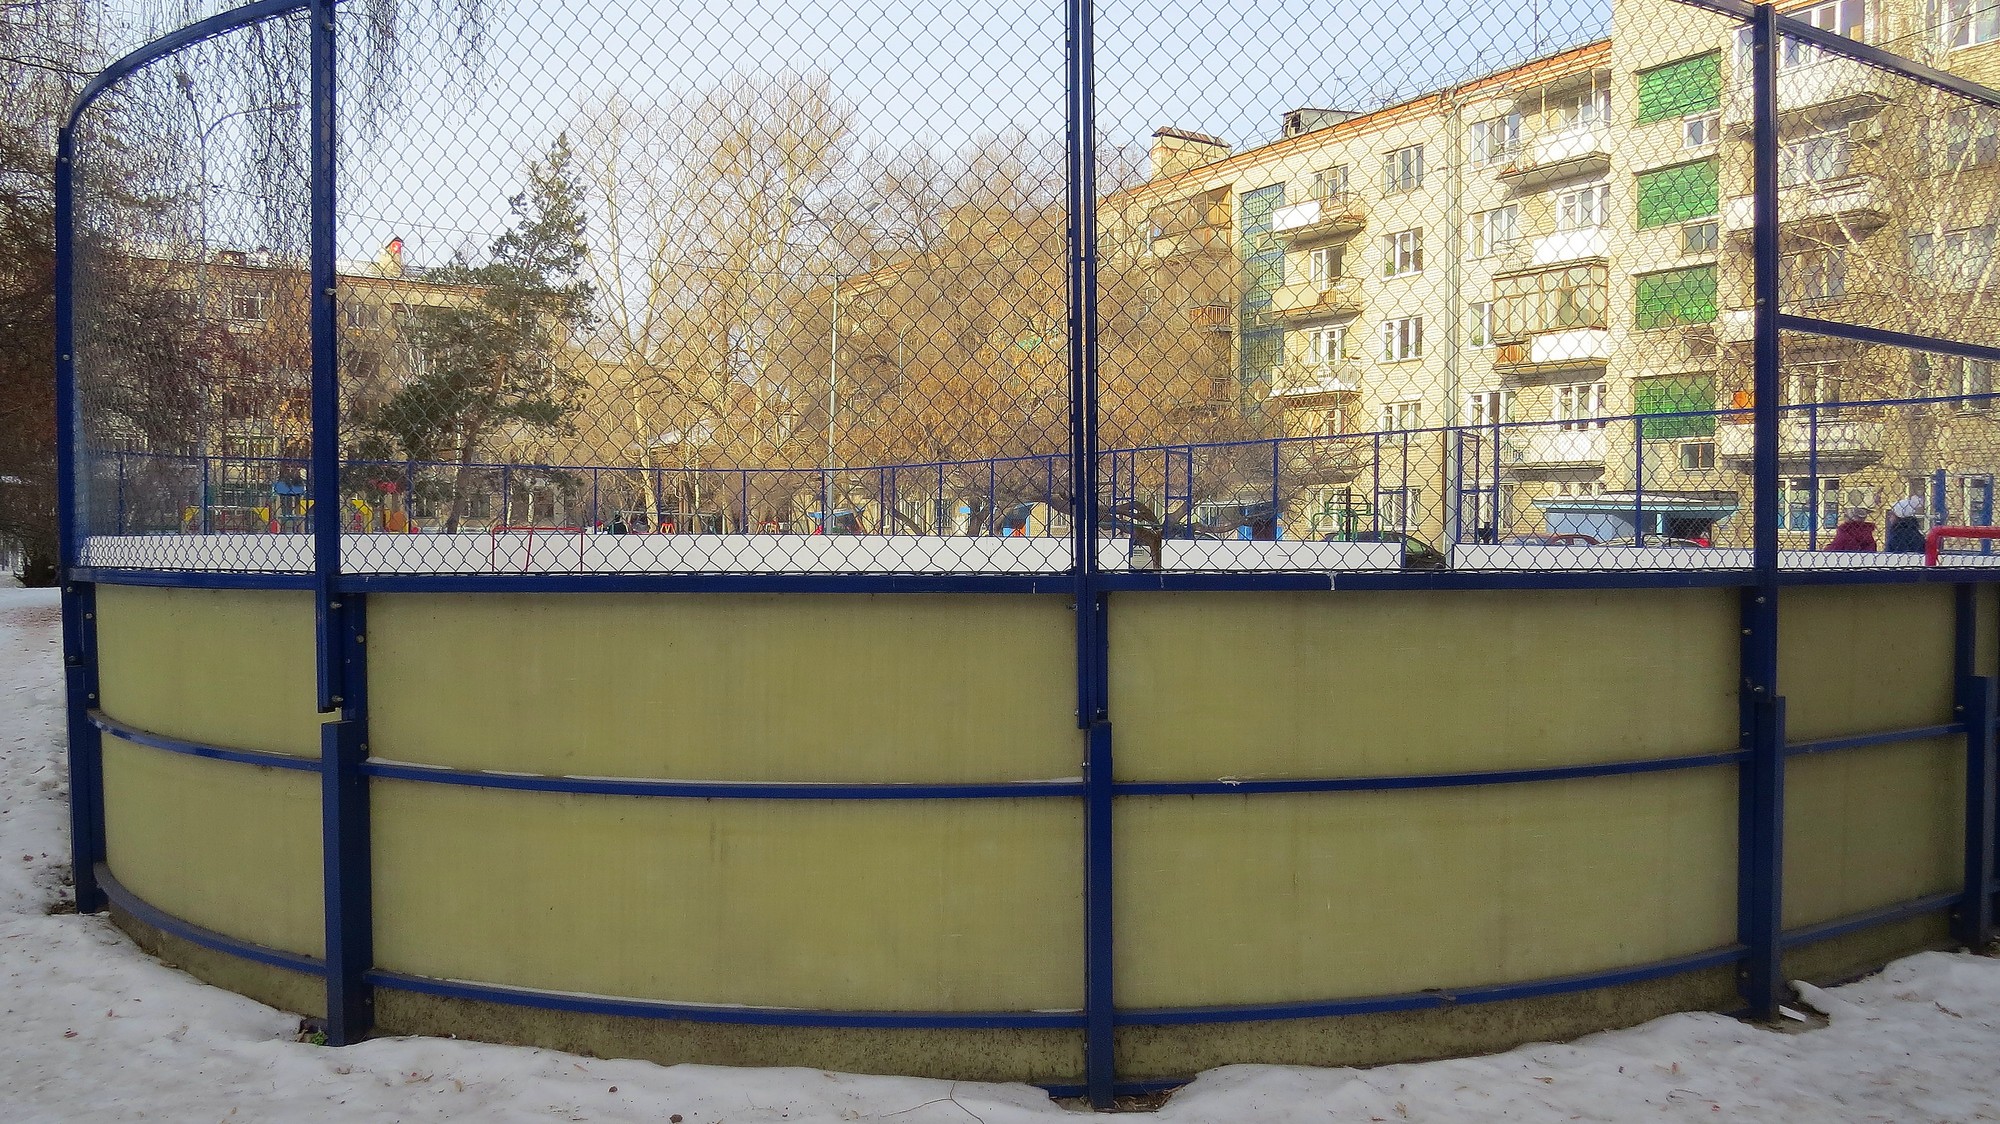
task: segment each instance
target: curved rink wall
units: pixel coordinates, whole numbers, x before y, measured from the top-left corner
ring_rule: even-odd
[[[775,1065],[1078,1085],[1086,1072],[1086,823],[1070,598],[1029,594],[874,595],[375,593],[366,598],[367,795],[375,1026],[674,1061]],[[1230,1063],[1361,1064],[1475,1051],[1634,1023],[1667,1011],[1738,1006],[1739,596],[1737,589],[1110,593],[1110,712],[1115,718],[1110,892],[1116,1071],[1127,1089]],[[323,1011],[322,802],[310,592],[99,585],[95,597],[106,850],[103,880],[120,923],[160,954],[216,984],[310,1015]],[[1779,665],[1787,706],[1782,909],[1788,974],[1829,979],[1942,940],[1963,891],[1966,737],[1954,684],[1995,670],[1993,592],[1924,582],[1787,589]]]

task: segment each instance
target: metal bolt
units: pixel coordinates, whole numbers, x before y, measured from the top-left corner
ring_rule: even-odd
[[[87,698],[93,701],[97,699],[98,695],[95,693],[87,693]]]
[[[330,701],[336,706],[344,704],[344,700],[342,696],[332,696]]]
[[[339,610],[343,605],[338,601],[330,601],[328,607],[332,610]]]
[[[356,634],[355,641],[357,645],[365,643],[365,634]]]
[[[88,620],[94,619],[94,613],[90,612],[83,613],[83,619]]]

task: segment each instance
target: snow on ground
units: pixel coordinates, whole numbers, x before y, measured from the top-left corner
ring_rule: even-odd
[[[0,588],[0,1123],[91,1121],[634,1121],[712,1124],[882,1120],[910,1124],[1024,1124],[1073,1116],[1034,1088],[846,1075],[798,1069],[750,1070],[590,1059],[547,1051],[444,1040],[383,1039],[340,1051],[299,1043],[297,1018],[200,983],[145,956],[102,918],[47,913],[63,896],[67,850],[57,602],[53,592]],[[1805,996],[1832,1016],[1824,1028],[1782,1034],[1713,1015],[1680,1015],[1563,1045],[1536,1045],[1493,1056],[1356,1071],[1240,1066],[1211,1071],[1173,1097],[1157,1114],[1167,1124],[1273,1124],[1309,1121],[1670,1121],[1897,1122],[2000,1120],[2000,960],[1935,953],[1910,957],[1862,983]]]

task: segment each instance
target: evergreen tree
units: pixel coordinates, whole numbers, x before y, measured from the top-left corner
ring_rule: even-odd
[[[458,463],[445,531],[456,532],[464,515],[472,477],[470,469],[499,437],[569,432],[582,379],[559,359],[565,345],[590,326],[592,287],[580,278],[585,253],[582,193],[567,135],[559,135],[543,159],[528,166],[526,190],[509,200],[515,224],[494,242],[486,265],[459,263],[434,271],[427,280],[478,291],[477,303],[415,310],[405,334],[423,358],[419,371],[362,422],[359,446],[380,448],[385,441],[410,460],[450,459]]]

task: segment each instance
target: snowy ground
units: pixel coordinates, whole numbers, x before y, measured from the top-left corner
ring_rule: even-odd
[[[387,1039],[339,1051],[298,1043],[298,1018],[201,984],[139,952],[102,918],[48,913],[62,895],[67,850],[56,598],[52,592],[0,588],[0,1124],[52,1121],[636,1121],[711,1124],[881,1120],[909,1124],[1019,1124],[1074,1115],[1033,1088],[844,1075],[808,1070],[744,1070],[589,1059],[545,1051],[440,1040]],[[2000,1120],[2000,960],[1928,953],[1903,960],[1874,979],[1805,997],[1832,1016],[1826,1027],[1784,1035],[1713,1015],[1678,1015],[1631,1030],[1487,1057],[1359,1071],[1235,1066],[1207,1073],[1158,1110],[1162,1121],[1237,1124],[1315,1121],[1874,1121],[1897,1122]]]

